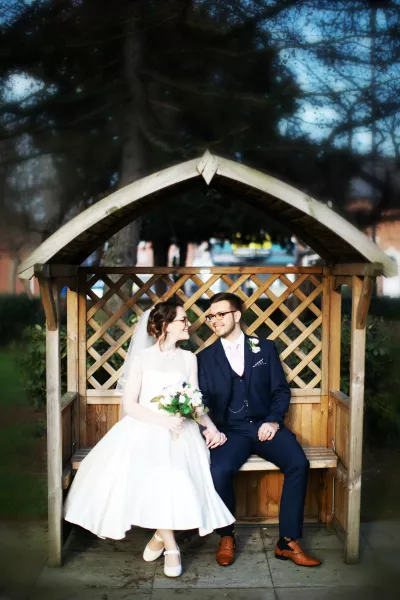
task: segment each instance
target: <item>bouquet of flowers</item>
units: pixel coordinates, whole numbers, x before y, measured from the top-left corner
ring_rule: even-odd
[[[202,416],[209,411],[202,402],[202,395],[199,389],[194,387],[189,383],[184,382],[183,384],[177,387],[171,386],[166,386],[163,390],[163,394],[152,399],[151,402],[158,402],[158,410],[163,410],[172,415],[179,416],[197,421]],[[178,436],[173,436],[175,440]]]

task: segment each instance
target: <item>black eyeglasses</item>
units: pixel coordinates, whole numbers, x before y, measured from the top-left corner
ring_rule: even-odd
[[[229,310],[231,311],[219,312],[215,314],[210,314],[206,316],[206,320],[210,322],[214,321],[215,320],[221,321],[226,314],[234,313],[238,311],[235,310]]]

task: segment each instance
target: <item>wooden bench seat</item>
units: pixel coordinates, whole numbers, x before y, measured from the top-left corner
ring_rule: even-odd
[[[304,447],[303,449],[307,458],[310,462],[310,469],[336,468],[338,458],[332,449],[324,447]],[[241,467],[240,471],[260,471],[279,470],[278,467],[271,462],[267,461],[256,455],[252,455],[245,464]]]
[[[337,464],[337,457],[332,449],[324,447],[304,447],[305,454],[310,462],[310,469],[336,468]],[[272,463],[261,458],[253,454],[241,468],[240,471],[260,471],[279,470],[277,466]],[[81,448],[72,457],[71,462],[72,470],[76,471],[79,467],[82,461],[87,455],[90,452],[91,448]]]

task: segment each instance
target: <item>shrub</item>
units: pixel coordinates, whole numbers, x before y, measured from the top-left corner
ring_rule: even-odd
[[[44,315],[39,298],[30,298],[25,294],[19,295],[0,295],[0,345],[7,345],[12,341],[20,338],[25,328],[29,325],[33,325],[36,323],[44,323]]]
[[[367,443],[379,443],[385,445],[389,445],[398,438],[400,431],[400,370],[397,364],[397,359],[400,348],[400,343],[396,334],[397,326],[381,318],[370,316],[367,321],[365,369],[365,433],[364,437]],[[350,318],[345,315],[342,324],[341,390],[349,395],[350,383],[350,371],[351,333]]]
[[[24,387],[26,391],[28,399],[31,405],[36,408],[41,408],[45,406],[46,402],[46,329],[39,324],[25,328],[20,341],[14,343],[14,347]],[[66,391],[65,387],[66,359],[67,348],[66,331],[63,327],[60,330],[61,373],[62,377],[62,394]]]
[[[388,321],[400,321],[400,298],[394,298],[378,296],[372,296],[369,312],[369,316],[382,317]],[[351,294],[347,297],[343,297],[342,305],[344,313],[351,314]]]

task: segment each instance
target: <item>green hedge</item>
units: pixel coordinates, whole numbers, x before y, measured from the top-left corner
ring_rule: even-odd
[[[24,389],[29,402],[34,408],[44,408],[46,401],[46,331],[45,327],[37,324],[26,328],[23,333],[20,340],[14,342],[11,347],[21,373]],[[61,327],[60,335],[61,373],[62,393],[66,392],[66,370],[67,340],[65,327]]]
[[[0,295],[0,345],[4,346],[8,344],[13,340],[20,339],[24,330],[27,326],[39,323],[44,324],[44,314],[41,305],[40,298],[30,298],[25,294],[19,295]]]
[[[370,316],[382,317],[386,320],[393,321],[400,321],[400,298],[376,297],[372,297],[369,312]],[[351,297],[344,297],[342,303],[344,313],[351,314]]]
[[[365,367],[365,401],[364,438],[366,443],[388,446],[398,443],[400,431],[400,370],[397,362],[400,351],[400,324],[388,322],[381,317],[370,316],[367,320]],[[341,391],[349,395],[350,381],[350,353],[351,327],[350,318],[345,314],[342,323]]]

